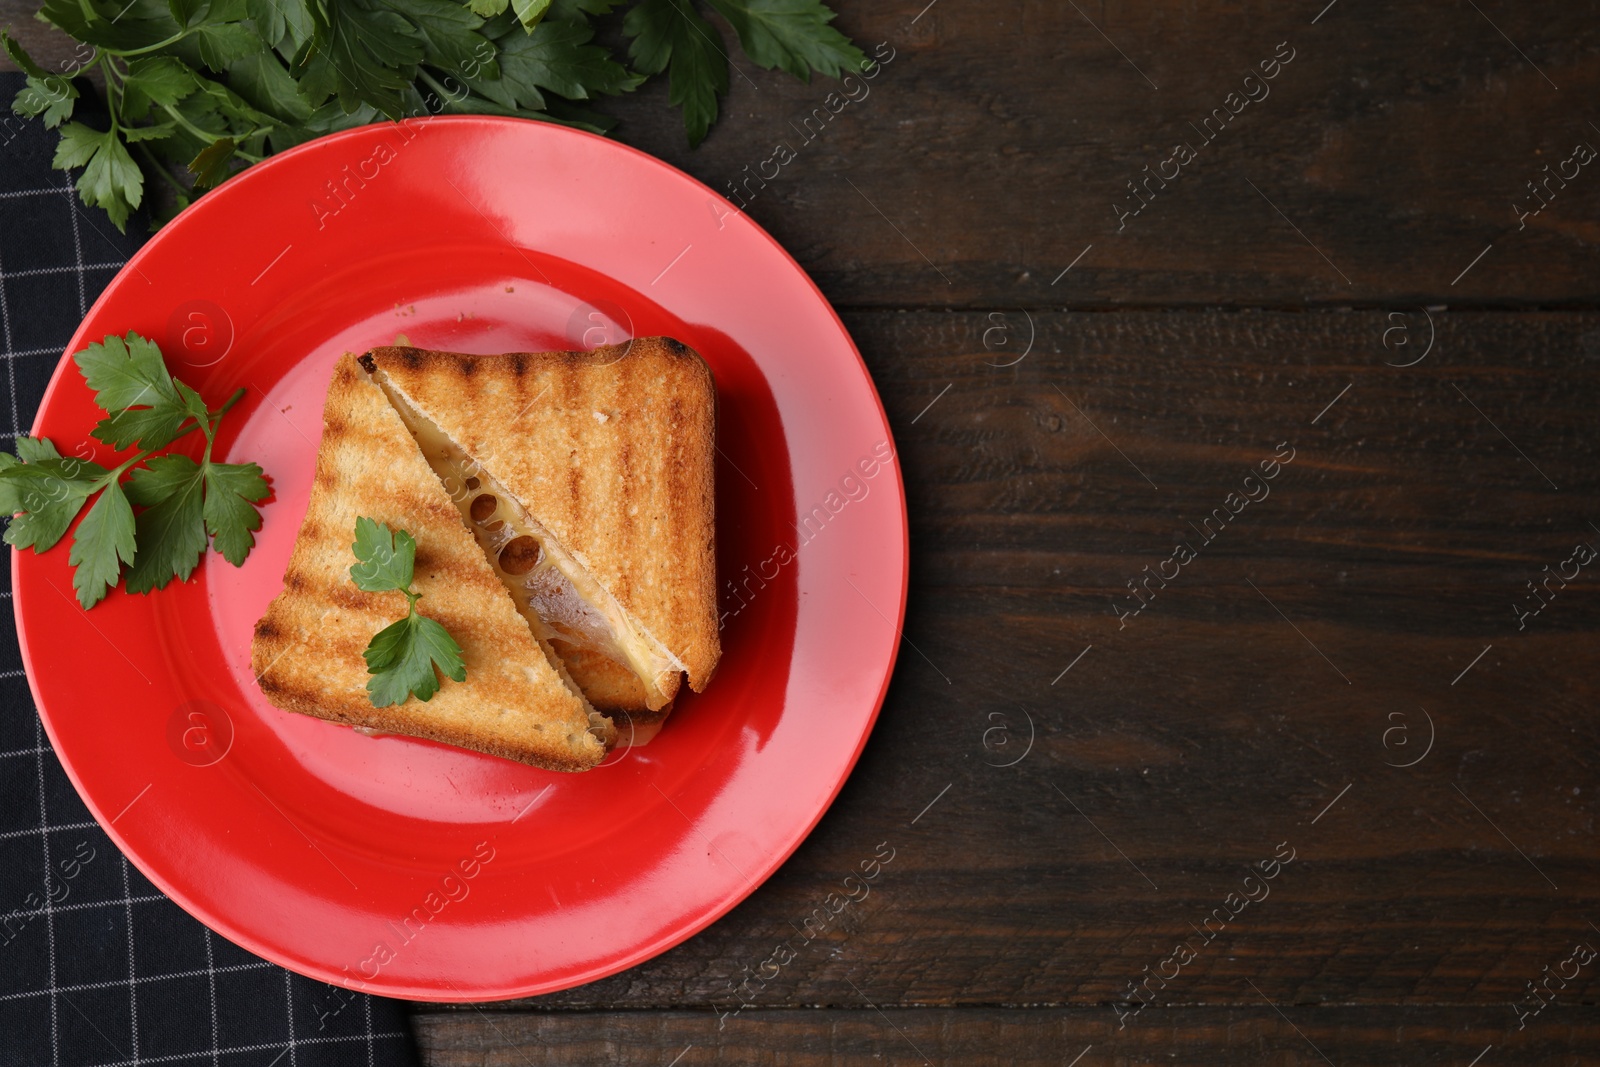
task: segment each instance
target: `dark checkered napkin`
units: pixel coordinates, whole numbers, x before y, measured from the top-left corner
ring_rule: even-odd
[[[127,861],[92,820],[47,743],[23,674],[9,601],[9,556],[4,553],[0,610],[0,1065],[67,1067],[161,1064],[230,1067],[398,1067],[417,1063],[402,1005],[304,979],[256,957],[207,930],[166,898]],[[0,350],[6,364],[0,438],[25,433],[66,342],[98,294],[137,247],[146,224],[137,215],[120,235],[102,212],[79,205],[67,176],[48,167],[56,136],[32,121],[0,117]],[[20,75],[0,74],[0,116],[21,85]]]

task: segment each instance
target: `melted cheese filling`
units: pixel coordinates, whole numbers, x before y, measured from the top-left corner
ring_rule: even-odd
[[[590,577],[500,483],[428,419],[422,416],[380,373],[374,377],[404,421],[525,619],[540,643],[561,644],[606,656],[636,674],[645,689],[647,706],[655,711],[669,703],[656,678],[683,666],[637,626],[613,596]]]

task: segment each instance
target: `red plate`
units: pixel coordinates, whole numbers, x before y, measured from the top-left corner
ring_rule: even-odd
[[[896,654],[909,560],[904,496],[886,417],[863,363],[837,316],[795,261],[727,201],[663,162],[600,137],[533,121],[454,117],[358,129],[310,143],[251,168],[189,209],[136,254],[95,305],[68,350],[129,329],[160,339],[172,370],[215,404],[241,385],[249,395],[225,422],[219,445],[228,459],[260,461],[274,484],[257,547],[241,569],[210,553],[192,580],[146,597],[117,593],[88,613],[73,601],[66,541],[46,555],[14,554],[15,607],[29,681],[51,740],[88,807],[137,867],[190,913],[239,945],[303,974],[400,998],[473,1000],[535,995],[595,980],[652,957],[712,923],[769,876],[814,826],[852,768],[878,712]],[[683,697],[659,738],[583,775],[558,775],[420,740],[371,737],[269,706],[248,671],[251,627],[276,592],[307,502],[326,383],[338,354],[395,341],[472,352],[588,347],[629,335],[670,334],[694,346],[712,365],[719,392],[717,523],[724,657],[707,693]],[[99,415],[74,365],[62,360],[33,428],[67,452],[109,458],[87,434]]]

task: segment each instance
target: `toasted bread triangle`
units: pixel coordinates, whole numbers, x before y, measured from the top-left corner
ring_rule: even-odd
[[[614,725],[591,709],[535,638],[399,416],[381,391],[348,354],[338,362],[329,388],[313,486],[307,512],[284,576],[284,588],[255,627],[251,664],[264,695],[279,708],[379,731],[428,738],[554,770],[579,771],[598,765],[615,739]],[[464,682],[447,681],[427,703],[413,698],[393,707],[373,708],[365,688],[368,678],[362,653],[374,634],[406,613],[406,600],[400,592],[367,593],[356,588],[349,575],[355,519],[363,515],[409,532],[417,543],[413,589],[421,594],[418,610],[441,622],[461,646],[468,674]]]
[[[713,474],[716,396],[710,370],[699,355],[675,340],[656,337],[591,351],[471,355],[401,347],[376,348],[362,358],[382,382],[496,479],[578,568],[622,608],[633,635],[657,653],[648,689],[614,661],[556,641],[555,648],[595,706],[646,721],[672,698],[683,675],[697,692],[709,682],[720,655],[715,583]]]

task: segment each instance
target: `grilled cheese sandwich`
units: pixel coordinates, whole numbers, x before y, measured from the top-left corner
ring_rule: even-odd
[[[715,394],[709,370],[696,354],[674,340],[648,337],[614,349],[479,356],[394,347],[340,360],[330,386],[312,496],[280,593],[257,625],[251,660],[262,690],[278,707],[343,722],[367,732],[427,737],[557,770],[582,770],[597,765],[618,739],[617,721],[628,719],[622,742],[643,743],[659,728],[685,678],[697,692],[709,682],[720,654],[715,603],[713,474]],[[363,593],[349,581],[350,531],[357,514],[411,531],[418,544],[415,584],[424,611],[442,622],[462,646],[468,680],[446,683],[432,699],[373,709],[364,690],[363,645],[396,614],[397,593]]]

